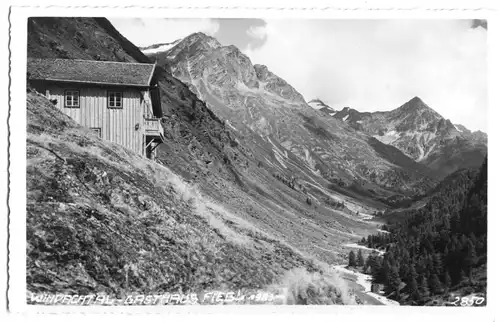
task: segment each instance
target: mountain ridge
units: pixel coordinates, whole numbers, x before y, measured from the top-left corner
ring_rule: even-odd
[[[397,108],[389,111],[361,112],[351,108],[346,108],[334,114],[328,114],[328,116],[341,120],[356,130],[372,136],[382,142],[393,146],[399,149],[409,157],[439,173],[440,179],[460,168],[472,166],[479,167],[486,152],[487,135],[480,131],[472,132],[462,125],[455,125],[450,120],[446,119],[416,96]]]
[[[368,142],[369,138],[360,133],[353,136],[353,132],[341,122],[322,118],[321,113],[313,110],[300,93],[283,79],[271,72],[265,65],[255,64],[235,46],[222,46],[211,37],[196,33],[187,37],[166,52],[149,55],[152,60],[161,61],[172,74],[186,83],[220,118],[228,121],[241,135],[248,136],[256,134],[268,141],[276,142],[272,149],[282,149],[297,156],[309,168],[308,175],[315,178],[319,176],[343,184],[350,185],[358,181],[378,185],[385,189],[394,190],[398,192],[416,190],[421,192],[433,185],[429,182],[425,188],[411,186],[416,182],[421,185],[421,177],[405,172],[414,170],[403,169],[380,157]],[[281,171],[286,171],[286,164],[279,160],[271,164]],[[277,153],[271,152],[272,159],[280,159]]]

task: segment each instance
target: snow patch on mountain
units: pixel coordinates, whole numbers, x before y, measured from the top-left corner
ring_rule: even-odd
[[[323,105],[316,101],[311,101],[310,103],[309,101],[309,106],[316,110],[320,109],[324,107]]]
[[[426,159],[433,151],[436,146],[436,143],[433,143],[433,144],[428,150],[425,154],[423,159]]]
[[[425,155],[425,153],[423,147],[419,144],[417,144],[417,148],[419,151],[419,155],[416,161],[419,162],[424,159]]]
[[[390,144],[399,139],[400,137],[400,133],[394,130],[391,130],[382,135],[383,136],[377,135],[372,136],[374,137],[381,142],[385,144]]]
[[[276,145],[268,136],[267,139],[267,140],[272,146],[273,153],[277,161],[285,168],[287,168],[287,167],[284,161],[286,159],[288,159],[288,154],[286,150],[282,151]]]
[[[459,132],[464,132],[461,130],[454,124],[455,129]]]
[[[281,146],[284,148],[289,151],[291,150],[292,146],[292,141],[288,140],[283,142],[282,141]]]
[[[155,53],[165,52],[169,50],[178,44],[182,39],[179,39],[171,43],[163,44],[162,44],[156,47],[157,46],[142,49],[142,52],[146,55],[157,54]]]
[[[286,164],[285,164],[283,159],[279,153],[275,150],[273,148],[274,155],[276,160],[285,168],[287,168]]]
[[[304,161],[305,161],[307,166],[309,167],[312,172],[315,172],[316,170],[315,168],[316,164],[310,153],[308,149],[304,148],[303,147],[304,155]]]
[[[249,93],[259,95],[265,95],[275,100],[282,102],[294,104],[279,94],[283,95],[283,89],[280,90],[280,94],[275,93],[268,90],[267,90],[266,86],[270,83],[268,82],[258,81],[258,87],[252,88],[248,87],[246,84],[241,81],[237,81],[234,86],[235,90],[236,89],[242,93]]]
[[[346,115],[342,120],[345,122],[349,117],[351,115]]]

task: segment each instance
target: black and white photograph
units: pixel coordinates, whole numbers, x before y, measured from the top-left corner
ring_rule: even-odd
[[[489,307],[488,245],[488,126],[489,18],[473,12],[458,18],[380,18],[270,17],[142,16],[130,9],[126,15],[102,15],[97,9],[94,15],[33,15],[25,18],[25,74],[16,76],[24,82],[26,134],[21,139],[26,161],[21,185],[25,190],[25,231],[9,233],[25,244],[16,244],[25,276],[24,301],[28,307],[110,307],[241,306],[312,306]],[[11,109],[23,108],[23,96],[12,102]]]

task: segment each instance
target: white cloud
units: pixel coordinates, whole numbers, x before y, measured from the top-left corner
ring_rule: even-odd
[[[307,100],[317,97],[336,109],[348,106],[363,111],[388,110],[396,108],[414,96],[418,96],[443,116],[474,130],[486,130],[487,116],[486,31],[481,28],[471,29],[468,20],[334,20],[268,20],[266,25],[248,33],[256,37],[267,37],[265,44],[258,48],[245,48],[245,53],[256,63],[267,65],[271,71],[283,78],[304,95]]]
[[[219,30],[219,22],[209,19],[186,19],[140,18],[133,19],[127,18],[108,18],[111,22],[120,33],[137,46],[146,46],[159,43],[168,43],[187,36],[192,33],[197,32],[204,32],[205,34],[213,36]]]
[[[266,30],[265,26],[252,26],[246,31],[247,35],[248,35],[256,39],[264,39],[266,35]]]

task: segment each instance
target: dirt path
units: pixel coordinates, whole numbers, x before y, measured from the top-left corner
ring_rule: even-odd
[[[377,249],[371,248],[369,248],[363,245],[361,245],[354,243],[348,243],[350,244],[345,244],[343,245],[344,247],[355,248],[361,249],[369,251],[374,251],[382,255],[386,252],[385,251]]]

